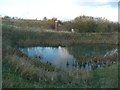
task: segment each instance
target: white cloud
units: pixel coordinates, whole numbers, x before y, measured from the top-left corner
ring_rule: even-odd
[[[117,21],[118,19],[118,9],[114,8],[110,7],[112,6],[106,5],[108,6],[104,6],[96,7],[97,8],[86,6],[88,7],[84,7],[80,10],[82,10],[81,13],[89,16],[98,17],[104,17],[111,21]]]
[[[42,19],[46,16],[48,18],[57,17],[59,19],[65,20],[65,19],[69,20],[70,19],[74,19],[76,17],[84,14],[85,15],[97,17],[104,17],[112,21],[117,21],[118,17],[118,12],[117,7],[112,7],[112,3],[109,2],[118,2],[118,0],[2,0],[4,1],[0,1],[0,15],[18,16],[18,17],[35,19],[36,18]]]

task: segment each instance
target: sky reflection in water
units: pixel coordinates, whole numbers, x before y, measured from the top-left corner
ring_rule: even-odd
[[[60,68],[66,70],[82,69],[86,69],[91,70],[92,66],[92,63],[85,63],[84,65],[80,63],[78,63],[78,58],[76,57],[83,56],[95,56],[99,54],[99,55],[103,56],[107,53],[116,50],[116,47],[114,46],[105,46],[103,45],[95,47],[97,46],[89,46],[87,47],[83,45],[83,46],[66,47],[59,47],[61,46],[57,47],[37,47],[23,48],[19,48],[19,50],[23,53],[27,54],[29,57],[33,58],[37,56],[41,56],[43,58],[39,60],[42,62],[48,62],[55,66],[55,67]],[[99,67],[102,65],[97,65],[97,67]]]

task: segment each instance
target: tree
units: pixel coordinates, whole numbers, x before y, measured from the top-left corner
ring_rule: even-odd
[[[44,17],[43,20],[47,20],[47,17]]]
[[[10,17],[8,16],[4,16],[4,19],[10,19]]]

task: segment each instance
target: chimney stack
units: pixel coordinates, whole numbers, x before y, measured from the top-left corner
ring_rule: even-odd
[[[55,30],[58,31],[58,20],[55,20]]]

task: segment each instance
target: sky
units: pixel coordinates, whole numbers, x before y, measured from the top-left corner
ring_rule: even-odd
[[[75,19],[73,18],[83,15],[96,17],[100,17],[104,18],[104,17],[109,20],[114,22],[118,21],[118,1],[120,0],[0,0],[0,15],[3,16],[7,16],[16,17],[28,19],[43,19],[44,17],[48,17],[46,18],[50,19],[54,17],[58,18],[58,19],[63,21]]]

